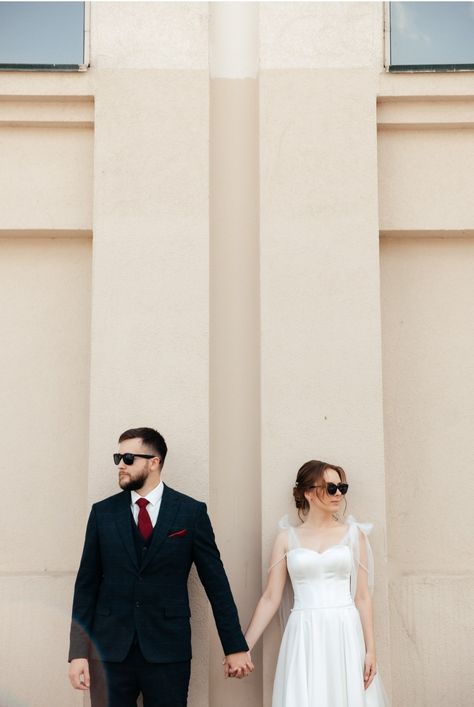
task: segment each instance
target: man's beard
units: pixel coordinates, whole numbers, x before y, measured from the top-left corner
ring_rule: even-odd
[[[119,479],[119,486],[123,489],[121,490],[137,491],[141,489],[145,483],[148,477],[148,472],[144,471],[142,474],[134,478],[128,477],[130,478],[123,477]]]

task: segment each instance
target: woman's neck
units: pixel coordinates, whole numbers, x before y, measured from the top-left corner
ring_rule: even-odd
[[[304,524],[306,527],[310,527],[316,529],[322,529],[332,527],[338,524],[331,511],[325,511],[321,509],[312,507],[309,511],[305,519]]]

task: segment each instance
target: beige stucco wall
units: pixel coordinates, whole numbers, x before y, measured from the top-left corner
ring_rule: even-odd
[[[94,249],[91,366],[89,501],[96,500],[117,490],[116,472],[110,458],[121,430],[153,422],[162,431],[171,447],[164,471],[164,482],[205,501],[209,496],[208,287],[208,162],[207,158],[208,86],[206,73],[148,71],[138,78],[134,71],[102,72],[97,85],[95,135]],[[194,666],[193,699],[196,705],[207,705],[207,607],[199,591],[194,593]]]
[[[262,449],[264,556],[268,558],[278,519],[288,509],[297,468],[310,458],[321,458],[345,467],[354,490],[349,500],[349,509],[356,517],[373,521],[377,529],[374,539],[378,565],[377,618],[380,661],[387,666],[387,601],[385,591],[384,540],[385,511],[381,379],[377,208],[375,108],[371,77],[362,72],[277,71],[265,73],[261,78],[263,111],[261,239],[262,257]],[[265,704],[270,704],[271,681],[277,649],[276,630],[266,638],[265,651],[267,676]],[[341,116],[330,123],[328,115]]]
[[[379,142],[382,164],[380,171],[380,226],[383,231],[433,231],[470,230],[474,221],[471,175],[474,164],[474,132],[473,128],[461,129],[449,125],[422,130],[414,124],[411,128],[382,130],[379,134]],[[439,119],[446,119],[443,113]]]
[[[387,600],[385,589],[385,502],[383,448],[378,267],[377,160],[374,71],[382,46],[380,42],[381,5],[376,4],[262,3],[260,17],[261,152],[262,392],[262,488],[263,557],[268,559],[279,517],[290,507],[291,489],[299,465],[311,458],[323,458],[345,466],[354,489],[348,507],[356,517],[373,520],[377,529],[374,539],[378,565],[377,622],[380,660],[385,679],[389,683]],[[269,705],[280,630],[275,620],[264,639],[264,705]]]
[[[87,481],[91,241],[87,239],[0,237],[0,327],[2,334],[0,357],[2,407],[0,411],[3,442],[2,472],[6,497],[0,518],[1,551],[0,560],[0,622],[1,704],[11,706],[51,707],[51,693],[55,694],[56,704],[80,705],[81,700],[71,694],[64,675],[64,660],[70,616],[70,599],[81,541],[79,530],[86,518],[85,498]]]
[[[398,704],[423,705],[469,705],[474,689],[468,646],[473,627],[472,522],[464,507],[471,488],[473,395],[473,370],[474,338],[472,333],[474,244],[471,238],[384,238],[382,246],[384,377],[390,556],[390,600],[392,639],[392,669]]]
[[[467,647],[473,626],[472,595],[472,523],[451,504],[455,497],[447,491],[451,483],[469,490],[473,487],[468,469],[473,460],[471,439],[473,379],[472,375],[473,245],[472,239],[474,218],[470,196],[473,153],[472,97],[461,100],[447,96],[434,101],[422,98],[393,105],[382,101],[379,110],[379,184],[382,239],[381,255],[385,430],[389,524],[390,610],[392,638],[392,667],[397,703],[416,705],[451,703],[466,706],[471,700],[473,686]]]
[[[87,699],[68,688],[65,663],[71,594],[89,503],[117,490],[111,455],[121,430],[137,424],[157,425],[171,446],[164,473],[166,483],[208,502],[244,625],[261,588],[278,519],[288,510],[295,471],[308,458],[323,458],[345,466],[351,482],[349,513],[374,523],[373,544],[377,563],[375,608],[380,668],[396,707],[466,707],[472,694],[467,633],[472,624],[469,523],[464,507],[470,484],[472,408],[472,190],[474,75],[395,75],[384,73],[383,3],[282,3],[240,4],[109,2],[91,4],[91,69],[81,74],[0,72],[0,155],[2,159],[0,233],[1,351],[2,423],[7,432],[6,472],[20,478],[22,529],[16,530],[17,506],[8,504],[1,517],[0,620],[7,639],[0,641],[1,707],[46,707],[87,705]],[[190,707],[269,707],[279,632],[273,621],[256,656],[257,670],[246,682],[226,684],[221,674],[220,650],[202,589],[192,575],[193,649]],[[50,496],[58,492],[66,499],[58,508]]]
[[[2,182],[2,229],[47,230],[66,228],[80,230],[89,230],[92,222],[92,188],[93,180],[92,157],[92,131],[83,128],[29,126],[23,129],[15,126],[0,128],[0,147],[5,167]],[[35,106],[30,104],[31,114],[35,115]],[[45,180],[45,165],[49,169]]]

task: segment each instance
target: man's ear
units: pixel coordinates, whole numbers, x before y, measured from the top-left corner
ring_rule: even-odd
[[[154,457],[150,460],[154,470],[162,471],[161,470],[161,459],[159,456],[155,456],[157,457]]]

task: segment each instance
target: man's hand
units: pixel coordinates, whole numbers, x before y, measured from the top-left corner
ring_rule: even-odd
[[[225,656],[223,663],[224,667],[224,673],[225,677],[235,677],[240,679],[249,675],[254,669],[251,657],[250,652],[240,652]]]
[[[71,660],[69,667],[69,677],[72,687],[79,690],[87,690],[90,686],[90,677],[88,660],[84,658],[79,658]]]

